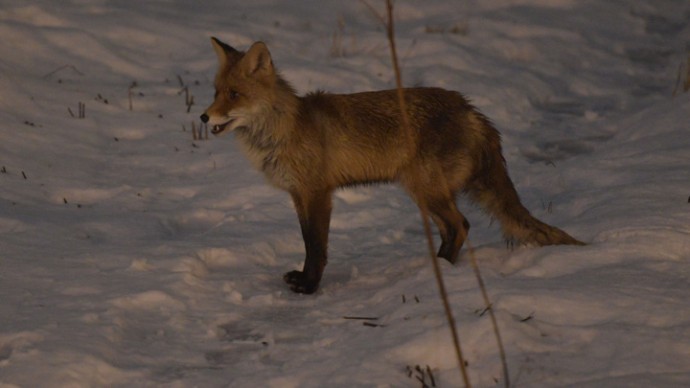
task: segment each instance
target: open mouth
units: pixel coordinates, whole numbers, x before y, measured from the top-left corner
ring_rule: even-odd
[[[212,134],[217,135],[224,131],[227,127],[230,124],[235,120],[231,120],[223,124],[218,125],[214,125],[212,129],[211,130]]]

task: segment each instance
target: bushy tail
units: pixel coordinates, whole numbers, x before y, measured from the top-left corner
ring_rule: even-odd
[[[467,188],[468,194],[477,202],[492,216],[500,221],[504,235],[509,243],[542,245],[585,245],[562,230],[544,223],[534,217],[530,213],[522,204],[507,171],[505,163],[501,153],[500,141],[496,133],[496,139],[490,139],[484,150],[478,173]]]

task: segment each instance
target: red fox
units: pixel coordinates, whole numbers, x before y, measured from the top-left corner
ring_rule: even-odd
[[[263,42],[255,42],[245,54],[213,37],[212,44],[219,60],[219,67],[215,80],[215,99],[200,119],[212,127],[212,133],[233,132],[254,166],[264,174],[270,183],[291,195],[298,216],[306,252],[303,270],[285,273],[284,278],[294,292],[310,294],[317,290],[327,261],[327,248],[333,191],[341,187],[380,182],[399,182],[417,203],[426,207],[443,240],[437,255],[454,264],[469,231],[469,223],[456,207],[456,195],[466,193],[501,223],[504,236],[515,243],[543,245],[560,244],[584,245],[558,228],[550,226],[534,218],[522,204],[507,172],[501,149],[500,136],[489,120],[474,107],[460,93],[439,88],[407,88],[404,93],[413,133],[409,135],[401,125],[402,117],[395,90],[342,94],[316,92],[301,96],[275,70],[269,50]]]

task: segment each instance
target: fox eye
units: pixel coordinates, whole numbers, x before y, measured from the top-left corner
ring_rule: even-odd
[[[240,96],[238,92],[234,90],[230,90],[228,93],[228,95],[229,99],[233,100]]]

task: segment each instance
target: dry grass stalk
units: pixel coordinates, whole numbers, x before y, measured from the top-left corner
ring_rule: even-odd
[[[452,341],[464,383],[467,388],[471,387],[462,352],[454,318],[445,287],[438,260],[435,251],[432,233],[427,205],[420,198],[419,205],[428,246],[429,254],[432,260],[435,276],[444,308],[445,314],[451,331]],[[395,42],[393,8],[392,0],[386,0],[387,12],[387,19],[380,18],[385,21],[385,24],[390,45],[392,61],[395,74],[397,91],[403,125],[405,130],[408,135],[410,152],[415,152],[417,145],[408,114],[402,83],[402,78],[400,70]]]
[[[682,83],[682,88],[683,92],[687,93],[690,89],[690,54],[688,54],[688,57],[685,63],[681,63],[678,68],[676,84],[672,95],[675,97],[677,95]],[[683,74],[683,70],[685,70],[685,74]]]
[[[465,386],[471,387],[454,319],[450,305],[435,251],[427,207],[425,203],[419,203],[430,255],[432,259],[433,266],[445,312],[451,331],[453,343]],[[397,55],[394,36],[393,7],[391,0],[386,0],[387,12],[387,19],[378,15],[374,8],[365,1],[363,1],[385,25],[390,45],[391,53],[403,124],[409,137],[409,147],[414,150],[416,146],[407,111],[402,84],[402,78]],[[505,352],[494,312],[474,254],[474,251],[468,239],[467,241],[469,252],[475,274],[488,312],[492,323],[500,354],[503,370],[505,386],[510,387],[509,374]]]

